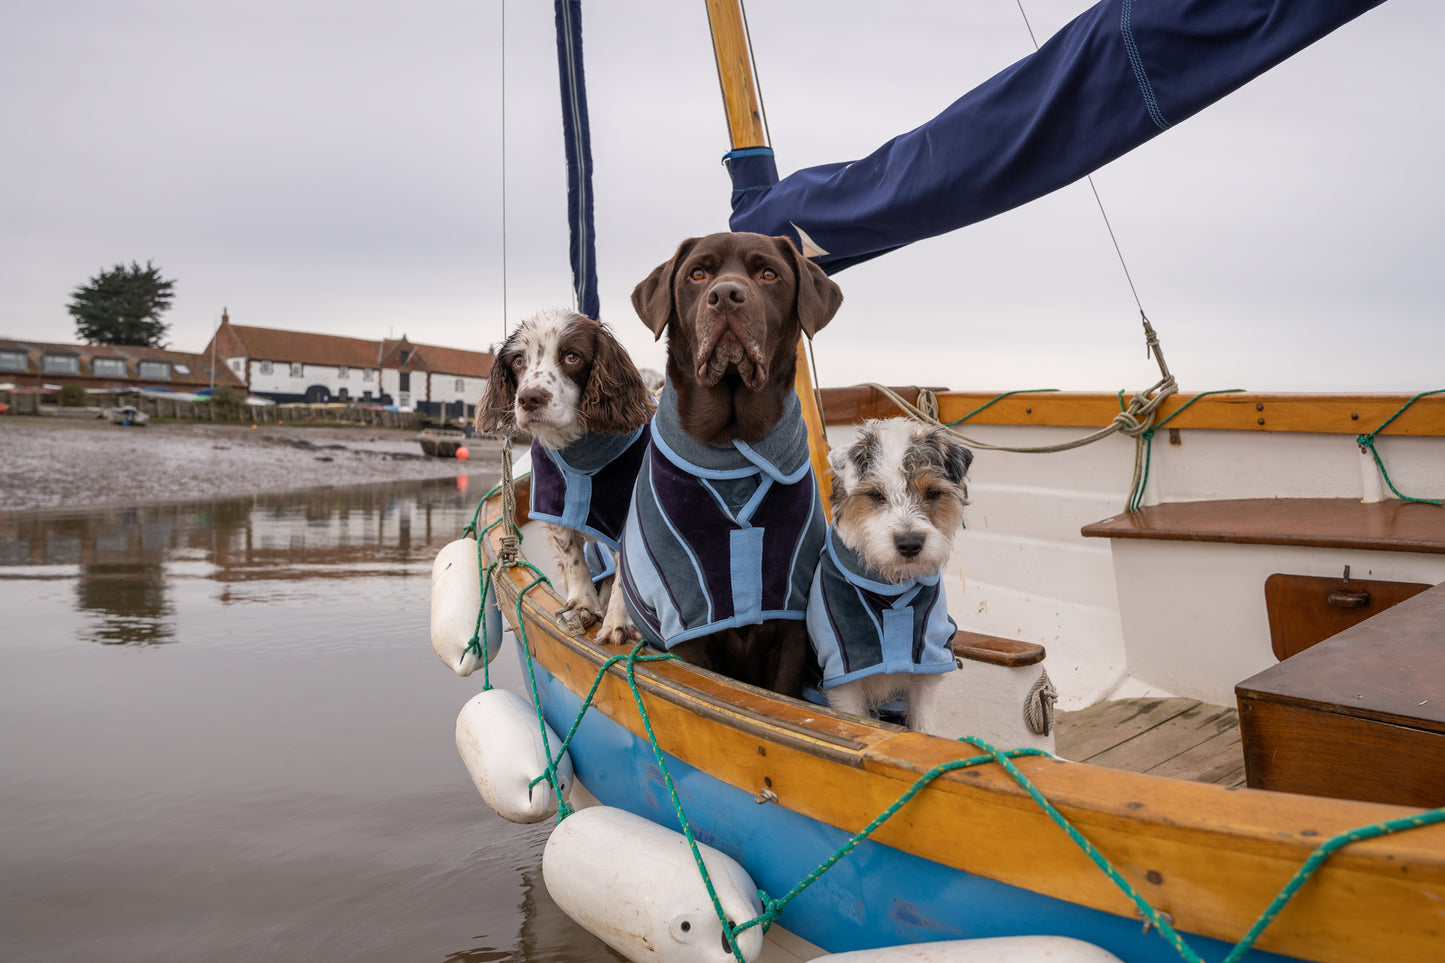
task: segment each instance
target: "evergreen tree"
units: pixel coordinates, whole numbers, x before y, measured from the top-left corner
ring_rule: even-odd
[[[171,306],[174,281],[165,280],[150,262],[142,269],[134,260],[129,268],[119,264],[110,270],[102,272],[74,291],[67,311],[76,319],[76,334],[83,342],[95,344],[135,345],[161,347],[169,327],[158,319]]]

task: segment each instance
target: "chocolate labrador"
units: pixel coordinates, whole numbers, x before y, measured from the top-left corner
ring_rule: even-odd
[[[622,541],[621,580],[629,613],[645,639],[696,664],[748,683],[799,696],[810,651],[804,621],[808,592],[826,528],[808,451],[807,434],[794,384],[799,335],[813,336],[831,320],[843,302],[839,288],[786,238],[724,233],[683,241],[672,258],[654,270],[632,293],[635,310],[658,338],[667,333],[667,378]]]

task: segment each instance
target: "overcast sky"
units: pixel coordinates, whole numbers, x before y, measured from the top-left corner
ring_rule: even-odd
[[[200,352],[227,307],[234,323],[486,349],[527,312],[571,302],[552,4],[537,0],[477,0],[345,0],[5,0],[0,9],[0,336],[74,341],[70,292],[112,264],[151,260],[176,284],[169,345]],[[1415,391],[1445,386],[1445,330],[1439,305],[1445,238],[1445,135],[1441,118],[1445,5],[1427,0],[1392,0],[1094,176],[1140,297],[1183,389]],[[846,304],[815,345],[823,385],[876,381],[973,389],[1139,389],[1152,381],[1133,297],[1087,183],[1077,183],[1029,206],[838,274]],[[727,229],[729,183],[719,162],[728,142],[702,0],[603,0],[583,6],[595,167],[602,313],[643,365],[661,369],[662,350],[631,311],[629,291],[685,237]],[[780,171],[863,156],[1033,49],[1015,0],[754,1],[749,16],[764,101]],[[1089,5],[1083,0],[1022,0],[1040,41]]]

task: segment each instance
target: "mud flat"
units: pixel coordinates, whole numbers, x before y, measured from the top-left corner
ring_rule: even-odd
[[[119,427],[100,420],[78,420],[47,417],[0,417],[0,511],[83,508],[249,495],[321,487],[473,476],[491,486],[500,472],[500,443],[479,439],[469,446],[470,457],[464,461],[423,455],[415,431],[356,427],[214,425],[207,423],[153,423],[145,427]]]

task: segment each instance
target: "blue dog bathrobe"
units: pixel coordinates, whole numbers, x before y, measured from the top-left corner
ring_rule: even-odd
[[[533,518],[585,533],[615,551],[618,547],[634,484],[645,454],[650,433],[646,425],[630,434],[588,434],[561,449],[549,449],[534,439],[531,446],[532,476],[529,499],[529,514]]]
[[[945,597],[938,574],[894,585],[879,580],[858,555],[840,541],[835,530],[830,530],[811,588],[807,619],[809,634],[822,670],[821,686],[825,689],[874,674],[941,673],[956,668],[951,643],[958,628],[948,613]]]
[[[726,629],[777,619],[805,619],[809,588],[826,532],[821,503],[809,458],[807,431],[797,396],[790,393],[782,420],[753,444],[737,441],[726,447],[703,446],[679,427],[676,394],[666,385],[652,425],[652,440],[637,480],[620,550],[621,578],[628,610],[641,635],[655,648],[669,648],[680,642]]]

